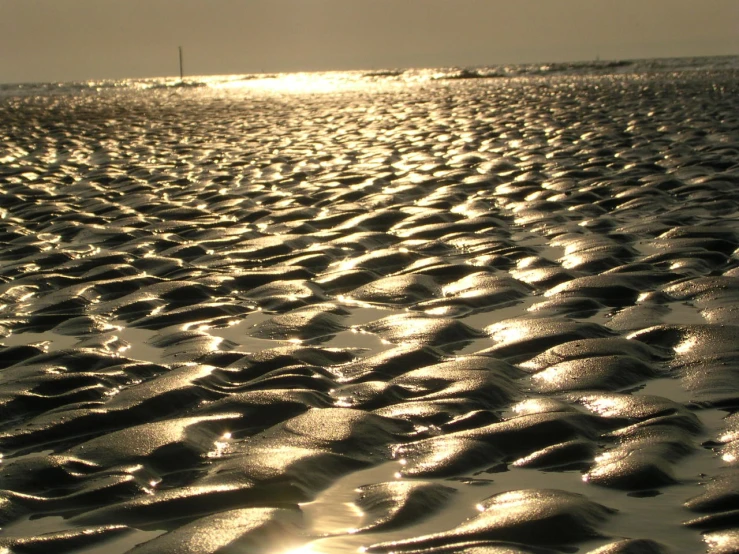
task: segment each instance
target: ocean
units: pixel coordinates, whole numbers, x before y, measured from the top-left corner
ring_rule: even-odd
[[[665,73],[696,71],[729,71],[739,69],[739,56],[716,56],[710,57],[645,59],[641,60],[617,60],[496,65],[491,66],[391,69],[291,73],[191,76],[185,78],[185,88],[206,87],[210,89],[242,89],[251,91],[264,90],[271,92],[328,92],[344,90],[365,90],[380,87],[419,85],[437,82],[480,79],[485,80],[523,78],[549,78],[583,76],[604,76]],[[131,89],[141,91],[183,87],[178,77],[160,77],[49,83],[0,84],[0,97],[35,96],[99,93],[110,89],[118,91]]]

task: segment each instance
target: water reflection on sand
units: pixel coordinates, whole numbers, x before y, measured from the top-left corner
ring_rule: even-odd
[[[729,67],[648,75],[630,64],[598,67],[544,67],[485,73],[433,72],[222,79],[194,89],[131,85],[4,91],[0,104],[4,125],[0,158],[0,411],[1,494],[0,550],[121,553],[246,551],[279,554],[350,552],[585,552],[616,542],[609,552],[725,552],[738,544],[731,528],[739,440],[737,405],[739,141],[737,74]]]

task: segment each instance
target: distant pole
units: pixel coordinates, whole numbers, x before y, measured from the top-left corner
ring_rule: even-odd
[[[183,79],[183,56],[182,47],[180,46],[178,47],[179,51],[179,59],[180,77],[181,82]]]

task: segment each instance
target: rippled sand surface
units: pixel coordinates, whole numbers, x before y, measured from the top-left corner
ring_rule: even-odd
[[[739,82],[736,70],[707,72],[477,79],[378,84],[349,90],[173,89],[7,97],[0,102],[0,552],[325,554],[364,551],[375,553],[739,553],[739,176]]]

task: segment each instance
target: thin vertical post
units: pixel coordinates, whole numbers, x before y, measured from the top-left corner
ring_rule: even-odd
[[[179,59],[180,77],[180,81],[184,80],[183,79],[183,56],[182,47],[180,46],[178,47],[179,51]]]

